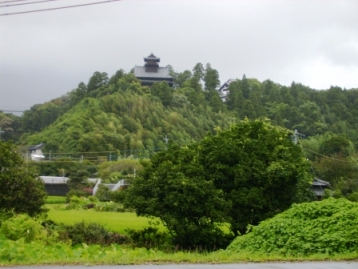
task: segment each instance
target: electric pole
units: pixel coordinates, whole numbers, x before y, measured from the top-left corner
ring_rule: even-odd
[[[297,145],[299,136],[301,138],[305,137],[305,135],[300,133],[299,134],[297,130],[294,130],[293,139],[294,144]]]
[[[0,126],[0,141],[2,141],[1,134],[5,132],[4,131],[3,132]]]

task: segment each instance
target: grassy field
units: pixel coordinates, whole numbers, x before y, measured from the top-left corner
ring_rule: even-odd
[[[47,204],[65,204],[66,202],[66,197],[64,196],[48,196],[45,202]]]
[[[129,212],[102,212],[96,211],[92,209],[84,210],[65,210],[64,205],[48,204],[47,203],[46,208],[50,209],[48,213],[48,218],[58,223],[72,224],[84,221],[87,222],[93,222],[101,224],[109,230],[118,232],[121,234],[126,234],[125,229],[141,229],[149,225],[150,219],[143,217],[137,217],[135,213]],[[163,230],[165,229],[163,225],[160,225],[159,228]]]

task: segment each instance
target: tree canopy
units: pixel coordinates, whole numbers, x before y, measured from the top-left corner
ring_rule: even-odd
[[[293,134],[286,129],[274,126],[268,122],[260,120],[251,121],[245,120],[225,130],[218,130],[217,135],[208,135],[199,142],[185,147],[171,146],[167,150],[155,154],[150,161],[144,164],[144,168],[128,191],[127,204],[135,208],[138,215],[159,217],[171,233],[176,243],[187,247],[191,244],[209,246],[225,244],[217,238],[224,238],[219,227],[224,223],[229,223],[230,229],[234,235],[245,232],[248,224],[256,225],[261,221],[288,208],[294,202],[299,202],[310,198],[311,193],[309,189],[312,178],[309,173],[310,165],[304,156],[300,146],[294,144],[289,137]]]
[[[41,212],[46,194],[43,182],[37,178],[38,176],[33,170],[25,165],[23,160],[15,150],[14,145],[10,142],[0,142],[0,184],[1,188],[0,203],[0,209],[7,210],[12,210],[18,213],[26,213],[30,215],[35,215]]]

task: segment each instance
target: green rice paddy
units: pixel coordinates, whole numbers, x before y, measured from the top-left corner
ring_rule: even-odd
[[[109,230],[118,232],[121,234],[126,234],[125,229],[142,229],[148,226],[150,221],[155,221],[155,220],[143,217],[139,217],[133,212],[105,212],[95,211],[94,209],[80,210],[68,210],[64,209],[64,205],[48,204],[46,206],[49,210],[47,213],[49,219],[54,221],[58,223],[62,223],[70,225],[76,223],[84,221],[85,222],[94,222],[102,225]],[[161,224],[158,228],[163,230],[166,228]]]

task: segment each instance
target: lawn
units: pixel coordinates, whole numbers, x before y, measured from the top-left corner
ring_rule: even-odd
[[[50,209],[48,213],[48,218],[58,223],[72,224],[84,221],[87,222],[94,222],[102,225],[109,230],[118,232],[121,234],[126,234],[125,229],[141,229],[149,225],[150,218],[141,217],[137,217],[135,213],[129,212],[100,212],[93,209],[83,210],[65,210],[63,205],[47,204],[46,208]],[[163,230],[165,229],[163,225],[160,225],[159,228]]]

